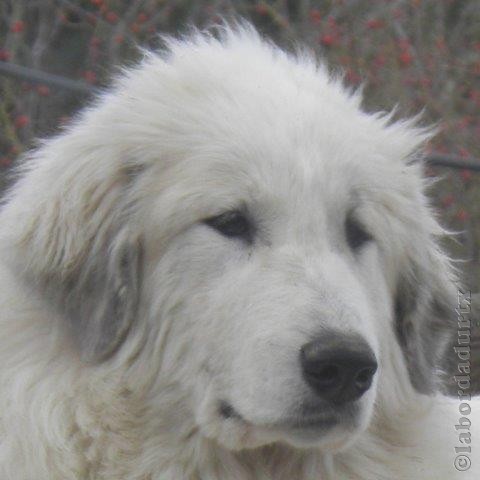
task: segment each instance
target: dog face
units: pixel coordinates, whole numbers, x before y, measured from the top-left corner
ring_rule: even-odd
[[[348,93],[309,59],[294,59],[261,41],[249,28],[226,32],[220,41],[200,36],[190,42],[170,42],[169,58],[149,57],[140,69],[126,75],[97,108],[86,113],[71,130],[39,151],[25,176],[12,191],[4,219],[19,218],[19,210],[29,205],[25,222],[17,222],[5,241],[15,246],[14,263],[47,300],[58,306],[84,359],[116,367],[129,358],[150,382],[152,406],[165,416],[165,384],[174,392],[194,427],[228,448],[250,448],[279,441],[298,447],[317,446],[329,451],[343,448],[369,426],[375,404],[390,400],[406,385],[429,391],[431,364],[437,354],[438,338],[429,345],[421,334],[426,331],[443,334],[444,305],[453,292],[449,267],[434,238],[441,233],[422,193],[421,167],[410,158],[428,134],[409,123],[390,123],[390,118],[365,114],[359,109],[359,97]],[[58,182],[46,193],[35,187],[54,177]]]
[[[228,443],[233,429],[248,430],[253,443],[283,439],[298,444],[325,441],[341,443],[368,422],[375,396],[379,351],[377,315],[386,316],[388,311],[375,312],[374,294],[386,294],[380,267],[380,261],[371,226],[367,226],[368,202],[354,181],[324,166],[321,135],[312,155],[285,143],[271,149],[269,137],[252,145],[253,138],[240,152],[226,140],[205,136],[205,148],[217,144],[219,158],[199,162],[193,177],[186,179],[192,159],[178,165],[177,180],[168,181],[182,197],[170,202],[172,218],[197,209],[194,220],[187,220],[175,230],[159,258],[150,246],[163,244],[158,235],[164,222],[157,217],[172,193],[163,189],[148,211],[149,232],[145,236],[147,257],[146,285],[155,286],[147,302],[153,304],[157,295],[157,310],[150,317],[159,323],[172,315],[170,338],[165,344],[165,369],[172,372],[185,363],[184,378],[192,380],[196,418],[210,436],[223,435],[223,428],[229,428],[223,442]],[[361,278],[369,278],[371,285],[365,285]],[[316,209],[305,208],[313,203]],[[209,183],[216,187],[206,189]]]

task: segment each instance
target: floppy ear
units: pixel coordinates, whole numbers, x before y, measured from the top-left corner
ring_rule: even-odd
[[[440,388],[442,368],[445,364],[444,360],[455,333],[455,328],[458,285],[447,258],[433,242],[426,242],[425,249],[422,256],[418,258],[410,258],[407,270],[400,275],[397,281],[394,315],[397,338],[406,358],[410,379],[415,389],[422,393],[430,393]]]
[[[111,158],[112,154],[91,148],[86,152],[67,135],[54,140],[33,154],[19,180],[9,193],[1,218],[8,227],[7,246],[11,249],[13,266],[33,288],[65,318],[65,323],[84,360],[97,361],[106,359],[116,351],[135,319],[140,291],[142,252],[142,241],[131,224],[131,184],[135,181],[130,170]]]
[[[397,339],[405,357],[411,382],[415,389],[423,393],[429,393],[441,387],[441,374],[447,349],[455,335],[457,294],[460,284],[450,259],[443,251],[439,240],[449,234],[439,223],[424,192],[433,182],[425,177],[423,159],[423,146],[436,132],[430,128],[418,127],[419,117],[408,120],[396,121],[387,125],[384,131],[388,137],[384,144],[389,149],[386,154],[395,157],[397,171],[389,185],[385,216],[388,220],[388,239],[383,248],[388,252],[385,263],[392,295],[394,326]],[[389,123],[391,116],[384,119]]]
[[[58,288],[57,293],[58,302],[68,320],[73,336],[79,347],[84,360],[95,361],[103,360],[111,356],[123,341],[134,321],[136,316],[141,284],[142,246],[140,238],[131,237],[125,232],[120,232],[110,243],[105,243],[100,250],[87,258],[83,267],[71,276],[69,281],[60,286],[53,283],[54,288]]]

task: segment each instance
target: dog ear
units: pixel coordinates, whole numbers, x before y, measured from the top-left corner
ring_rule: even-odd
[[[452,339],[455,332],[455,311],[458,303],[457,299],[458,285],[447,258],[435,245],[431,245],[423,258],[415,260],[410,259],[411,263],[406,274],[405,273],[398,279],[394,307],[396,335],[400,345],[406,358],[410,379],[415,389],[422,393],[431,393],[440,388],[442,368],[448,348],[452,343]]]
[[[89,361],[99,361],[109,358],[121,344],[133,323],[136,316],[140,292],[142,256],[142,244],[140,238],[130,237],[123,231],[86,261],[85,265],[67,282],[57,290],[62,295],[57,294],[58,302],[70,326],[72,335],[80,349],[83,359]]]
[[[36,152],[9,193],[1,218],[8,227],[8,234],[2,238],[12,250],[11,260],[14,268],[36,291],[64,317],[67,328],[84,361],[104,361],[117,350],[135,319],[140,290],[142,255],[142,241],[131,226],[131,211],[132,169],[122,167],[119,160],[111,160],[111,154],[106,153],[103,161],[99,163],[97,151],[83,152],[82,145],[77,146],[77,152],[70,152],[71,139],[64,135]]]

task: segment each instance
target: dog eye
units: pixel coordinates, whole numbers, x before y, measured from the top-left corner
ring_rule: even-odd
[[[347,242],[351,249],[355,251],[362,247],[365,244],[373,239],[371,235],[355,220],[352,218],[347,218],[345,226],[345,230]]]
[[[240,238],[249,242],[249,244],[252,240],[253,234],[253,229],[251,223],[243,213],[237,210],[229,211],[217,216],[208,219],[204,221],[205,224],[214,229],[223,235],[229,238]]]

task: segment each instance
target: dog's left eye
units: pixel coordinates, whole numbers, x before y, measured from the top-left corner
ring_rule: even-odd
[[[345,231],[347,242],[351,249],[355,251],[362,247],[365,244],[374,238],[354,219],[349,217],[346,221],[345,226]]]
[[[204,220],[205,224],[214,229],[223,235],[229,238],[238,238],[251,242],[253,238],[253,228],[250,221],[248,219],[245,214],[237,210],[229,211],[217,216]]]

